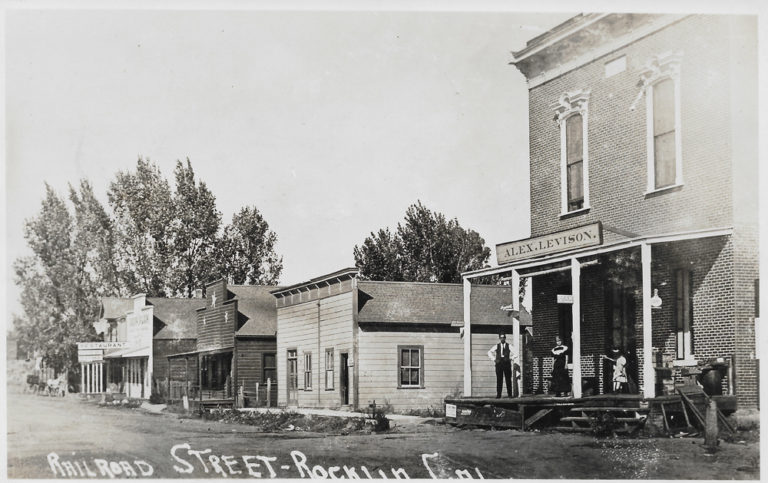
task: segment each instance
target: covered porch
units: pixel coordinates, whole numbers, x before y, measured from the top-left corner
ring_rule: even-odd
[[[555,335],[559,336],[568,347],[567,364],[571,384],[570,399],[609,395],[612,391],[612,364],[600,356],[610,353],[610,348],[620,348],[626,356],[628,374],[634,383],[630,396],[644,400],[675,394],[675,385],[688,378],[700,376],[700,369],[707,361],[719,365],[719,381],[711,380],[710,395],[734,396],[732,350],[727,341],[719,343],[717,319],[714,313],[698,314],[697,344],[694,344],[694,300],[702,307],[711,298],[723,296],[711,280],[718,264],[727,262],[727,247],[731,232],[730,228],[624,239],[607,244],[522,260],[464,274],[464,398],[490,397],[494,394],[473,394],[472,339],[472,324],[469,301],[473,280],[493,276],[510,285],[518,292],[525,279],[532,280],[525,288],[531,292],[533,322],[532,330],[521,333],[519,320],[514,317],[511,343],[514,357],[522,369],[515,393],[527,397],[549,397]],[[514,314],[521,310],[522,298],[515,297],[510,308]],[[507,404],[495,399],[491,403]]]
[[[215,350],[190,352],[168,355],[168,372],[166,376],[169,402],[181,401],[185,395],[189,401],[204,405],[234,405],[235,396],[232,381],[234,359],[233,354],[234,348],[226,348]]]

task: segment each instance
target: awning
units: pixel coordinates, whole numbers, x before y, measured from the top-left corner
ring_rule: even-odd
[[[121,349],[111,353],[105,354],[104,358],[109,359],[126,358],[149,357],[151,354],[151,347],[143,347],[141,348],[131,348]]]
[[[210,349],[203,349],[194,351],[179,353],[171,354],[166,356],[168,359],[172,358],[185,357],[193,355],[213,355],[221,353],[234,352],[234,345],[229,347]]]

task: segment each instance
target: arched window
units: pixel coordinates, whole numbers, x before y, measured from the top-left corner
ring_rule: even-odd
[[[561,133],[561,216],[589,208],[589,165],[587,131],[587,110],[590,91],[577,91],[569,93],[564,93],[554,105],[556,114],[555,118],[559,124]]]
[[[645,90],[647,123],[647,191],[651,192],[680,185],[683,183],[680,119],[680,66],[682,57],[681,53],[665,53],[651,59],[641,74],[641,81]]]

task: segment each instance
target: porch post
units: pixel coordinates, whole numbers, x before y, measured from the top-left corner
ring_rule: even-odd
[[[513,310],[518,311],[518,315],[513,317],[513,331],[512,335],[513,357],[513,385],[514,388],[513,395],[518,397],[521,393],[519,374],[522,374],[522,360],[520,350],[520,327],[519,314],[520,306],[519,293],[520,279],[519,272],[513,269],[511,275],[511,284],[513,291]],[[517,366],[519,373],[514,370],[515,363]]]
[[[655,374],[652,357],[652,332],[651,283],[651,245],[644,243],[641,246],[642,277],[643,331],[643,396],[646,398],[655,398]]]
[[[463,309],[464,313],[463,317],[464,327],[464,386],[463,395],[466,397],[472,396],[472,357],[470,308],[471,292],[471,280],[466,277],[463,280]]]
[[[81,373],[81,382],[80,391],[82,395],[86,392],[85,389],[85,364],[81,363],[80,365]]]
[[[571,260],[572,304],[572,314],[573,372],[573,379],[572,383],[573,397],[578,398],[582,398],[582,384],[580,334],[581,311],[580,306],[580,282],[581,266],[579,261],[574,256]]]

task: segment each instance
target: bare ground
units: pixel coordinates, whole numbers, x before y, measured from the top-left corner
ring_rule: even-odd
[[[393,473],[414,478],[470,476],[490,478],[645,479],[759,479],[759,442],[754,439],[743,443],[723,441],[715,455],[706,454],[701,438],[679,439],[598,439],[587,435],[535,432],[476,430],[459,429],[439,424],[400,425],[385,433],[346,435],[291,431],[262,432],[255,426],[180,417],[176,414],[153,415],[137,409],[103,408],[74,397],[56,398],[8,393],[8,476],[14,478],[62,478],[148,476],[153,478],[196,477],[268,477],[272,474],[281,478],[337,476],[393,477]]]

